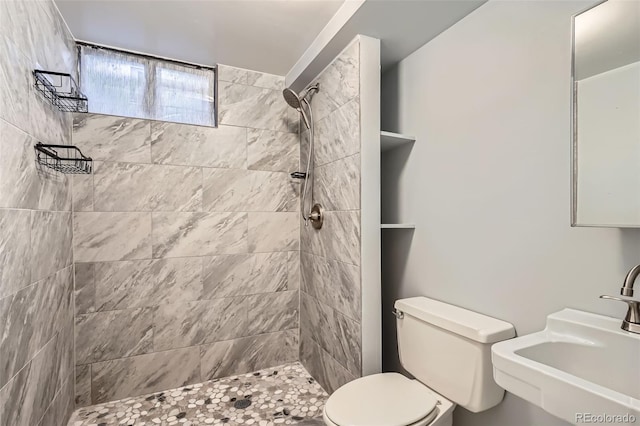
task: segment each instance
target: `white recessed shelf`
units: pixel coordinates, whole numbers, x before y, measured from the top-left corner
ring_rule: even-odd
[[[381,229],[415,229],[415,224],[381,224]]]
[[[415,137],[400,134],[386,131],[381,131],[380,134],[381,137],[380,140],[381,151],[385,151],[414,143],[415,141]]]

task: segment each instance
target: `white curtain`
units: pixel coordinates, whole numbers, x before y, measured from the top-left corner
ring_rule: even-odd
[[[89,98],[89,112],[208,126],[215,126],[215,73],[213,69],[206,69],[177,64],[172,62],[83,45],[80,50],[80,80],[81,90]]]

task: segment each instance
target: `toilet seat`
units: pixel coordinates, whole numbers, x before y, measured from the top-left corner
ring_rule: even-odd
[[[418,381],[409,379],[399,373],[383,373],[360,378],[345,385],[333,393],[326,402],[324,413],[325,422],[332,426],[426,426],[439,414],[436,408],[438,401],[434,393]]]

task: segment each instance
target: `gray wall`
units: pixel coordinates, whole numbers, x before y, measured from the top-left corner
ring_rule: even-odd
[[[362,374],[360,256],[360,69],[360,45],[358,38],[337,57],[317,79],[320,84],[320,91],[312,100],[316,133],[315,138],[314,201],[323,205],[326,217],[323,228],[319,230],[301,224],[301,263],[302,279],[300,312],[301,360],[307,369],[329,393]],[[301,154],[301,164],[306,167],[308,143],[307,132],[303,136],[304,149]]]
[[[637,230],[570,228],[570,126],[571,16],[594,2],[510,2],[494,1],[484,5],[401,62],[396,69],[384,75],[383,128],[416,136],[417,140],[411,152],[399,151],[384,160],[382,172],[395,177],[383,190],[383,195],[398,206],[382,212],[390,219],[417,224],[413,236],[386,236],[383,258],[387,261],[382,288],[386,288],[384,315],[395,298],[424,295],[512,322],[520,335],[543,329],[546,316],[567,306],[622,318],[626,307],[597,299],[600,294],[617,292],[625,272],[640,261],[640,234]],[[565,423],[509,394],[500,406],[476,416],[462,409],[456,409],[455,425],[559,425]],[[385,369],[396,369],[393,316],[385,316]]]
[[[0,6],[0,144],[0,425],[65,425],[73,407],[73,294],[71,216],[71,195],[69,181],[65,176],[36,168],[33,145],[39,141],[54,144],[64,144],[70,141],[71,117],[54,109],[33,90],[32,69],[40,69],[74,73],[74,43],[52,1],[1,1]]]
[[[95,174],[73,179],[74,255],[76,270],[76,401],[81,406],[152,392],[287,363],[298,359],[299,257],[299,182],[290,180],[288,173],[299,168],[299,147],[296,112],[288,108],[281,95],[283,77],[221,66],[219,78],[219,128],[211,128],[101,115],[76,115],[72,141],[95,159]]]

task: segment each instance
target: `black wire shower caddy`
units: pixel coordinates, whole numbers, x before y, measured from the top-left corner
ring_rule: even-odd
[[[88,112],[88,98],[81,93],[71,74],[40,70],[34,70],[33,73],[35,81],[35,89],[39,92],[53,105],[63,112],[77,112],[84,113]]]
[[[56,145],[37,143],[34,147],[36,154],[36,159],[38,164],[66,174],[91,174],[93,162],[92,158],[83,155],[78,147],[70,145]]]

